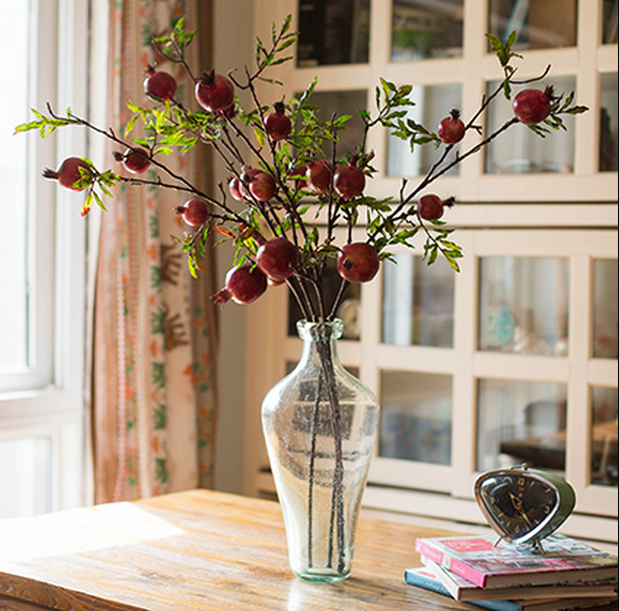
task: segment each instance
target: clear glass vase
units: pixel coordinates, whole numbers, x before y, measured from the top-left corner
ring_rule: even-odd
[[[336,320],[330,323],[309,323],[301,320],[296,326],[304,345],[302,357],[296,368],[269,391],[262,404],[263,429],[272,470],[285,522],[291,568],[294,574],[303,580],[317,582],[334,582],[347,578],[351,570],[358,513],[377,437],[379,410],[378,400],[368,388],[343,368],[338,357],[336,343],[342,332],[342,321]]]

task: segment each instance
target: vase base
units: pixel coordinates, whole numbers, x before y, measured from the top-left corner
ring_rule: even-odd
[[[301,573],[294,571],[295,576],[302,580],[302,581],[314,583],[334,583],[342,581],[348,578],[350,574],[350,572],[341,573],[329,568],[323,568],[321,569],[310,569]]]

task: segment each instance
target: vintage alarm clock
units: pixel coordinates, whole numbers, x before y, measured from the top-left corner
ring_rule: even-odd
[[[529,542],[541,548],[540,541],[555,531],[572,512],[576,499],[574,490],[568,482],[554,474],[530,468],[526,464],[482,473],[474,483],[475,498],[484,516],[495,531],[507,542],[522,543]]]

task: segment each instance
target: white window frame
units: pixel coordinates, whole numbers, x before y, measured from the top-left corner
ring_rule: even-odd
[[[14,376],[0,388],[0,441],[25,438],[43,438],[51,441],[48,509],[52,511],[82,505],[85,500],[85,407],[84,394],[86,224],[80,213],[83,196],[65,190],[41,177],[42,168],[56,168],[62,159],[70,155],[87,156],[87,137],[83,129],[68,127],[43,141],[35,131],[19,137],[29,137],[28,178],[28,279],[32,309],[29,314],[31,368]],[[88,116],[88,85],[89,3],[78,0],[31,0],[33,15],[30,38],[36,46],[30,53],[30,106],[44,112],[48,101],[57,112],[64,113],[69,106],[77,114]],[[18,465],[14,469],[28,469],[28,464]],[[24,514],[30,511],[28,507],[23,507]]]

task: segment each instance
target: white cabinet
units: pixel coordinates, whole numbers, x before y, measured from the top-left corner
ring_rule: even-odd
[[[531,9],[525,12],[521,1],[473,0],[450,2],[448,15],[425,10],[426,2],[348,2],[358,27],[341,38],[355,43],[354,63],[329,64],[320,50],[305,48],[303,62],[283,64],[278,71],[288,97],[304,89],[316,74],[321,102],[335,108],[366,99],[370,109],[379,77],[414,85],[417,118],[431,126],[457,105],[465,118],[471,116],[500,73],[497,59],[488,52],[485,33],[489,29],[499,35],[512,24],[522,23],[518,50],[525,56],[518,74],[523,79],[542,73],[549,63],[553,71],[543,82],[574,90],[577,102],[591,109],[571,123],[568,132],[538,142],[522,125],[431,187],[442,197],[455,196],[458,202],[447,218],[465,252],[461,272],[455,275],[442,261],[429,268],[419,260],[423,250],[395,252],[399,265],[383,264],[379,277],[349,295],[342,315],[348,320],[348,338],[341,341],[340,356],[378,395],[382,405],[381,434],[364,503],[368,508],[474,524],[484,522],[473,500],[472,483],[481,470],[525,462],[563,474],[577,490],[577,508],[563,530],[577,536],[617,543],[617,43],[608,23],[617,2],[589,2],[585,12],[574,3],[544,3],[554,20]],[[248,308],[248,365],[246,417],[246,493],[273,493],[266,457],[258,434],[260,402],[266,392],[300,356],[300,342],[293,334],[286,288],[277,288]],[[432,160],[432,153],[413,156],[383,133],[375,132],[368,141],[380,173],[368,188],[377,197],[397,193],[403,175],[413,183]],[[257,36],[269,32],[274,13],[257,2]],[[279,2],[277,18],[297,9],[295,3]],[[489,121],[500,121],[510,105],[500,108]],[[465,151],[476,136],[470,133],[460,145]],[[357,38],[369,31],[366,51]]]

